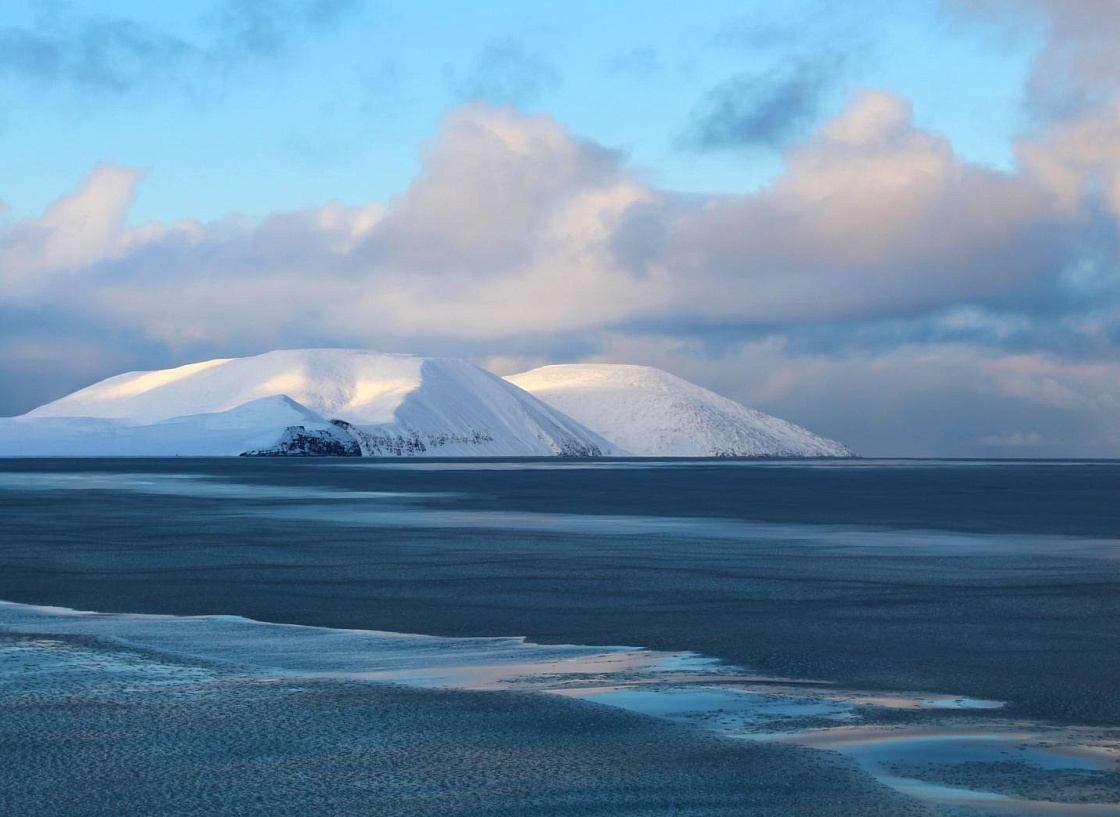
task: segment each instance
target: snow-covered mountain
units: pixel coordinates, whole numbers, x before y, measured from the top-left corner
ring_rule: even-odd
[[[425,456],[694,456],[853,457],[846,447],[787,422],[750,409],[665,372],[642,366],[595,364],[549,366],[503,379],[462,360],[334,349],[275,351],[253,357],[212,360],[165,370],[117,375],[14,418],[0,418],[0,456],[230,456],[234,455]]]
[[[260,455],[427,456],[595,456],[623,453],[576,422],[504,380],[462,360],[395,355],[355,350],[316,349],[271,352],[253,357],[213,360],[160,371],[128,373],[109,378],[16,418],[0,419],[0,456]]]
[[[661,370],[642,366],[611,364],[576,364],[547,366],[505,378],[635,456],[705,457],[728,456],[761,457],[850,457],[855,455],[842,444],[820,437],[796,425],[749,408]]]

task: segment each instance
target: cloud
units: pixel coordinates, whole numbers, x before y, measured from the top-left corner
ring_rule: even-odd
[[[574,139],[549,116],[526,117],[511,109],[471,105],[446,116],[440,139],[427,150],[423,174],[396,203],[378,234],[371,237],[368,252],[425,274],[471,270],[488,277],[513,265],[529,263],[548,229],[548,219],[570,200],[615,184],[620,176],[620,155],[593,143]]]
[[[878,54],[880,44],[871,34],[884,18],[894,14],[894,6],[871,0],[856,4],[840,4],[811,0],[795,9],[786,4],[755,4],[741,15],[723,24],[710,39],[710,45],[753,67],[733,75],[707,89],[694,104],[679,139],[680,146],[702,151],[753,148],[782,149],[809,136],[824,112],[840,101],[838,92]]]
[[[1065,226],[1052,218],[1049,192],[1032,178],[1002,174],[958,160],[944,137],[915,129],[907,102],[887,92],[866,92],[854,98],[845,111],[824,125],[815,138],[786,152],[788,171],[769,188],[753,195],[669,201],[659,210],[648,210],[623,226],[617,245],[621,263],[651,273],[672,271],[680,310],[715,319],[744,323],[835,320],[909,314],[965,299],[988,298],[1057,273],[1063,262]]]
[[[1120,215],[1111,192],[1120,160],[1110,110],[1056,125],[1020,145],[1016,172],[998,172],[962,161],[944,136],[915,127],[908,102],[885,91],[866,91],[785,155],[786,172],[767,189],[740,195],[687,195],[657,188],[628,168],[625,154],[578,137],[550,117],[476,103],[451,111],[423,153],[423,170],[397,200],[351,207],[336,203],[262,218],[122,226],[143,172],[105,165],[36,219],[0,222],[0,348],[38,348],[49,336],[91,347],[81,367],[92,379],[139,365],[162,365],[304,345],[352,346],[500,359],[501,366],[597,356],[660,365],[872,453],[967,453],[983,447],[976,440],[1025,431],[1043,436],[1050,450],[1088,451],[1096,441],[1120,454],[1117,402],[1120,397]],[[0,387],[0,406],[32,378],[25,366]],[[926,424],[907,440],[905,422]]]
[[[141,85],[165,79],[192,57],[194,46],[175,35],[128,19],[99,16],[75,20],[42,14],[31,28],[8,27],[0,30],[0,76],[120,93],[128,92]]]
[[[1078,364],[1046,354],[1012,355],[969,345],[932,343],[919,346],[905,346],[869,356],[819,357],[795,361],[762,388],[767,407],[834,430],[847,428],[847,442],[872,455],[903,451],[922,456],[984,456],[996,454],[1019,456],[1106,456],[1120,450],[1120,420],[1117,409],[1119,367],[1114,364]],[[1019,447],[1007,450],[1013,439]]]
[[[1063,209],[1070,212],[1093,205],[1104,207],[1115,217],[1120,218],[1120,127],[1120,98],[1109,104],[1098,107],[1073,118],[1057,122],[1040,137],[1032,140],[1021,140],[1017,147],[1020,160],[1029,171],[1045,183]]]
[[[249,62],[278,59],[288,55],[304,36],[330,31],[358,8],[360,0],[222,0],[213,4],[201,19],[201,35],[191,37],[131,18],[101,14],[80,14],[58,4],[44,3],[30,25],[0,27],[0,77],[78,89],[123,94],[145,87],[182,83],[195,75],[230,70]]]
[[[277,282],[316,269],[316,292],[356,289],[343,305],[321,304],[321,310],[348,313],[373,300],[395,308],[380,320],[397,328],[499,338],[538,328],[550,331],[641,323],[682,322],[747,326],[891,317],[1000,294],[1056,274],[1063,264],[1062,222],[1052,211],[1053,192],[1037,180],[1003,175],[957,161],[944,138],[914,129],[906,103],[878,91],[860,96],[811,141],[787,153],[789,172],[768,190],[747,196],[687,197],[653,189],[625,171],[622,155],[572,135],[547,116],[524,116],[509,108],[469,105],[446,117],[440,136],[426,151],[423,173],[405,194],[374,217],[332,205],[328,210],[278,215],[257,224],[221,223],[115,236],[138,176],[122,169],[100,169],[77,196],[62,200],[33,224],[20,224],[4,233],[10,269],[28,274],[86,265],[108,287],[135,286],[135,294],[114,293],[117,304],[148,298],[163,285],[205,291],[219,274],[227,286],[277,290]],[[177,310],[200,301],[166,294]],[[280,310],[289,294],[275,297]]]
[[[809,0],[796,6],[773,4],[744,4],[742,13],[719,27],[712,39],[712,44],[724,48],[752,53],[771,51],[789,52],[799,48],[803,54],[826,49],[831,41],[842,41],[849,44],[856,43],[863,49],[869,44],[866,34],[869,21],[883,16],[891,11],[893,5],[875,0],[865,0],[861,3],[840,5],[822,0]]]
[[[560,77],[556,70],[538,53],[527,50],[523,44],[511,37],[490,41],[482,50],[464,78],[456,83],[456,92],[461,99],[498,105],[526,106],[537,102],[559,85]]]
[[[1046,119],[1078,116],[1120,94],[1120,17],[1114,0],[952,0],[952,5],[968,14],[986,17],[1015,25],[1018,32],[1041,30],[1047,42],[1034,62],[1028,88],[1028,100],[1034,112]]]
[[[201,48],[209,58],[225,65],[236,64],[246,59],[275,59],[286,55],[303,35],[331,31],[357,10],[360,0],[224,0],[210,10],[204,18],[209,25],[213,39]]]
[[[780,148],[803,135],[821,112],[823,100],[833,87],[840,67],[840,60],[797,62],[761,75],[740,74],[710,89],[693,109],[690,123],[682,138],[683,145],[698,150],[721,150],[754,147]]]
[[[50,275],[77,270],[114,256],[127,248],[130,239],[138,234],[123,232],[122,227],[127,208],[144,173],[131,169],[107,165],[96,168],[77,193],[59,199],[38,219],[31,223],[18,223],[6,229],[0,229],[0,267],[4,268],[3,279],[8,297],[13,298],[27,291],[41,291]]]

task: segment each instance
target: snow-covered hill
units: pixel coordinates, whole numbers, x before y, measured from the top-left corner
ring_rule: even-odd
[[[749,408],[661,370],[649,367],[613,364],[574,364],[547,366],[506,378],[635,456],[705,457],[722,456],[766,457],[850,457],[855,455],[845,446],[812,433],[796,425]]]
[[[129,373],[109,378],[16,418],[0,420],[0,456],[236,455],[246,453],[265,455],[312,454],[386,456],[594,456],[621,453],[586,428],[500,378],[462,360],[413,357],[354,350],[314,349],[269,352],[255,357],[213,360],[161,371]]]

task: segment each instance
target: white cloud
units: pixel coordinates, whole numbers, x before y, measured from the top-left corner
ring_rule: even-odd
[[[1086,204],[1086,199],[1098,197],[1114,218],[1120,219],[1120,99],[1109,105],[1094,109],[1075,118],[1058,123],[1049,129],[1040,139],[1021,142],[1018,148],[1021,161],[1027,170],[1044,183],[1064,212],[1075,213]]]
[[[399,200],[349,209],[335,201],[317,210],[280,214],[258,223],[226,222],[120,229],[141,173],[121,168],[99,167],[80,192],[56,202],[39,220],[7,229],[0,240],[10,281],[49,271],[84,271],[67,292],[117,322],[139,324],[154,339],[274,341],[287,333],[315,332],[348,340],[427,335],[497,340],[515,335],[600,330],[630,325],[686,322],[749,325],[880,317],[933,309],[1057,276],[1065,259],[1058,236],[1072,217],[1053,205],[1056,172],[1007,176],[962,163],[942,136],[914,129],[906,101],[880,91],[859,96],[813,140],[790,151],[787,173],[768,190],[744,196],[696,198],[653,189],[623,168],[619,154],[571,135],[552,119],[472,104],[452,113],[427,151],[423,174]],[[1024,155],[1073,155],[1041,142],[1024,148]]]
[[[94,170],[78,192],[59,199],[35,222],[20,222],[0,230],[0,265],[6,290],[10,293],[20,288],[35,285],[34,276],[82,269],[104,259],[116,256],[129,242],[129,237],[122,229],[127,209],[144,174],[140,171],[104,164]]]

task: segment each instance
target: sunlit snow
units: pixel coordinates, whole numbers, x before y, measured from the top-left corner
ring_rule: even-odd
[[[748,457],[851,457],[854,453],[841,444],[819,436],[797,425],[749,408],[661,370],[643,366],[612,364],[548,365],[507,379],[636,456],[702,457],[725,456]]]

